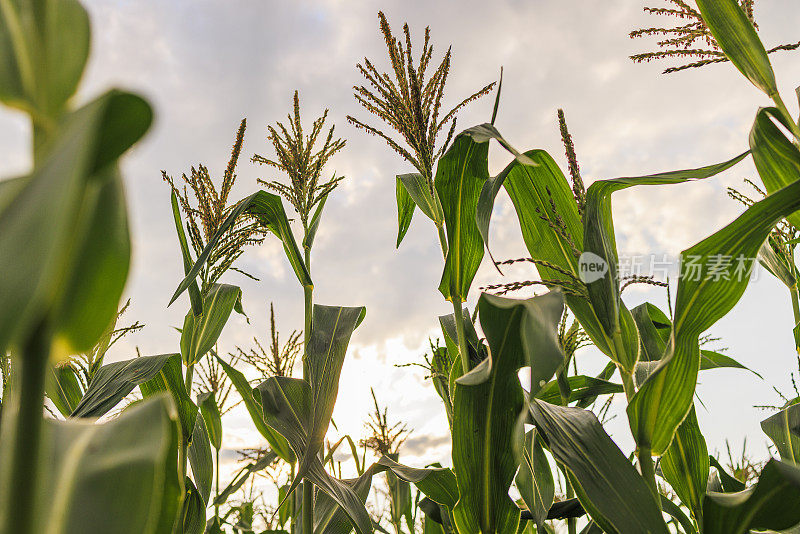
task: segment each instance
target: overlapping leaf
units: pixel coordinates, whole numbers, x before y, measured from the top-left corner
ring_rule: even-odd
[[[297,458],[285,438],[265,422],[263,412],[260,401],[260,396],[257,398],[252,387],[247,379],[244,375],[222,359],[217,356],[218,361],[242,399],[249,414],[258,431],[268,442],[271,448],[280,458],[289,463],[294,463]]]
[[[661,455],[668,447],[674,433],[690,409],[700,363],[699,336],[730,310],[742,295],[749,281],[750,268],[765,239],[778,221],[800,208],[800,180],[754,204],[729,225],[682,253],[681,275],[677,292],[673,330],[664,358],[631,400],[628,409],[629,421],[638,444],[652,449],[654,454]],[[720,264],[720,258],[731,258],[728,263]]]
[[[87,390],[71,414],[71,417],[100,417],[112,409],[137,386],[151,379],[159,373],[170,357],[179,355],[164,354],[164,355],[140,357],[129,360],[115,362],[102,366],[95,374]]]
[[[666,534],[668,530],[661,517],[660,509],[645,481],[611,439],[593,413],[577,408],[556,406],[534,399],[530,402],[530,410],[536,425],[547,441],[549,449],[558,462],[565,466],[581,503],[591,517],[605,532],[616,534],[639,532]]]
[[[534,521],[538,526],[542,526],[547,518],[549,510],[553,503],[555,495],[555,485],[551,469],[536,429],[532,429],[525,434],[520,467],[515,479],[516,486],[523,500],[532,514]]]
[[[139,384],[139,388],[144,398],[148,398],[166,391],[171,395],[177,410],[182,429],[183,441],[188,442],[193,433],[198,412],[198,408],[191,398],[186,390],[182,370],[181,358],[180,354],[167,355],[166,361],[152,378]]]
[[[761,422],[761,428],[774,444],[782,460],[789,462],[800,463],[800,423],[800,404],[793,404],[766,419]]]
[[[71,534],[79,532],[106,532],[118,534],[159,534],[171,532],[178,515],[182,486],[176,470],[179,433],[175,411],[168,397],[161,396],[126,410],[120,417],[101,425],[78,420],[70,420],[65,422],[47,421],[43,436],[42,472],[44,478],[35,513],[36,531],[51,534]],[[87,512],[86,503],[92,503],[91,512]],[[0,493],[14,489],[1,488]]]
[[[788,529],[800,523],[800,469],[795,465],[773,459],[769,461],[763,469],[756,485],[737,493],[723,493],[709,492],[705,495],[703,510],[703,534],[745,534],[751,531],[775,530],[775,531]]]
[[[468,294],[471,284],[483,257],[483,247],[479,231],[475,221],[475,212],[479,196],[484,183],[488,178],[488,142],[477,142],[469,135],[461,133],[453,142],[448,151],[438,160],[435,182],[435,189],[442,204],[448,247],[443,275],[440,283],[439,290],[447,300],[455,298],[460,302]]]
[[[531,366],[531,395],[535,395],[563,363],[564,357],[557,337],[557,326],[563,311],[563,298],[560,292],[555,291],[531,299],[519,300],[483,294],[478,304],[481,326],[488,342],[490,355],[480,365],[458,379],[454,394],[453,459],[460,495],[459,501],[454,510],[454,516],[460,530],[486,533],[515,531],[519,521],[519,510],[507,494],[518,465],[510,445],[517,438],[515,428],[524,400],[517,373],[522,366]]]
[[[702,505],[708,481],[710,467],[707,446],[703,436],[693,407],[685,419],[678,428],[670,446],[661,458],[660,465],[664,477],[684,504],[689,508],[698,523],[702,523]]]
[[[210,287],[203,300],[201,316],[195,316],[191,309],[185,317],[181,338],[181,354],[186,365],[192,365],[200,361],[204,355],[210,351],[216,343],[237,302],[241,297],[241,289],[236,286],[225,284],[215,284]]]

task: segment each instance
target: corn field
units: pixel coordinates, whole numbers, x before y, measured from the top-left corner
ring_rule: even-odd
[[[485,71],[436,34],[453,21],[435,17],[419,32],[387,10],[373,13],[372,47],[351,58],[348,77],[278,95],[269,82],[259,89],[281,103],[282,115],[231,124],[225,166],[187,162],[146,141],[158,129],[193,140],[204,133],[192,124],[175,133],[147,90],[100,89],[85,80],[98,44],[91,31],[105,21],[77,0],[0,0],[0,101],[29,133],[20,141],[30,165],[20,176],[0,178],[0,534],[372,534],[596,534],[738,534],[800,531],[800,298],[795,250],[800,242],[800,120],[796,95],[781,89],[798,72],[773,65],[797,66],[798,43],[764,43],[755,0],[656,0],[613,7],[636,12],[647,25],[613,29],[640,50],[618,60],[664,66],[662,84],[701,84],[716,77],[748,87],[760,101],[747,131],[732,127],[715,146],[738,146],[725,159],[638,176],[597,177],[578,129],[592,122],[526,95],[526,105],[548,120],[524,126],[532,139],[555,137],[560,153],[523,145],[506,131],[518,131],[521,113],[505,103],[531,91],[510,67]],[[421,307],[427,326],[404,335],[425,353],[383,371],[405,393],[400,406],[382,381],[348,380],[348,371],[365,364],[358,340],[382,328],[359,302],[330,303],[327,297],[364,275],[318,254],[321,247],[345,257],[356,249],[335,210],[375,213],[360,202],[366,181],[334,168],[358,139],[395,166],[374,170],[395,194],[392,233],[361,214],[359,221],[412,266],[402,271],[444,308],[386,299],[386,307]],[[749,173],[740,188],[716,186],[714,202],[737,210],[723,225],[708,225],[708,214],[695,213],[705,239],[684,242],[673,273],[631,270],[625,194],[651,189],[657,202],[632,209],[662,222],[641,232],[658,233],[675,221],[670,186],[680,184],[688,202],[725,171]],[[146,272],[170,286],[163,310],[178,311],[183,322],[169,325],[173,343],[164,354],[144,353],[150,325],[164,320],[136,315],[137,285],[128,284],[138,249],[136,204],[126,198],[129,152],[154,151],[165,164],[145,171],[158,179],[146,201],[171,217],[158,232],[168,244]],[[739,417],[704,402],[724,393],[702,386],[705,377],[732,372],[776,390],[776,397],[758,400],[766,455],[727,441],[724,454],[712,445],[707,420]],[[760,340],[763,350],[779,347],[791,391],[762,377],[763,363],[715,334],[721,320],[743,305],[772,322],[791,321],[780,344]],[[426,456],[423,434],[401,417],[420,409],[445,437],[446,457]],[[630,148],[646,162],[677,159],[637,130]],[[757,274],[780,286],[781,301],[759,310],[744,296],[761,289]],[[335,411],[337,401],[357,390],[368,403],[362,412]],[[346,114],[306,104],[342,93],[349,99]],[[464,32],[458,34],[501,56],[509,43]],[[327,75],[323,65],[306,64],[282,57],[298,75]],[[511,235],[523,256],[511,257],[494,243]],[[433,415],[411,386],[416,379],[436,402]],[[707,138],[694,124],[680,124],[677,136]],[[360,288],[379,297],[400,280]],[[359,268],[383,276],[366,252]],[[238,50],[247,61],[259,65],[256,50]],[[191,113],[211,121],[216,110],[195,109]],[[118,62],[133,60],[124,50],[111,51]],[[742,103],[719,93],[720,106]],[[98,14],[123,8],[97,3]],[[779,16],[798,20],[797,6]],[[419,250],[435,250],[433,265]],[[594,87],[576,89],[589,100]],[[235,94],[218,106],[235,106]],[[635,66],[644,80],[648,65]]]

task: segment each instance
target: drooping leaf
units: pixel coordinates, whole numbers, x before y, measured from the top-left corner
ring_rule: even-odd
[[[768,436],[775,446],[782,460],[789,462],[800,463],[800,420],[800,404],[793,404],[764,420],[760,424],[763,431]]]
[[[423,469],[409,467],[401,464],[383,455],[375,464],[378,468],[391,470],[393,474],[403,480],[412,484],[433,501],[452,509],[455,505],[459,496],[456,478],[451,469],[438,467],[432,467]]]
[[[795,465],[777,460],[771,459],[763,469],[756,485],[737,493],[723,493],[709,492],[705,495],[703,510],[703,534],[745,534],[753,530],[785,530],[800,523],[800,469]]]
[[[620,393],[624,391],[623,385],[594,377],[582,375],[572,376],[567,378],[570,388],[569,403],[575,402],[582,403],[588,400],[596,399],[600,395]],[[561,404],[561,395],[558,386],[557,381],[554,380],[547,383],[535,396],[539,399],[552,404]]]
[[[697,534],[697,529],[692,521],[684,512],[682,508],[663,495],[661,495],[661,502],[663,511],[673,517],[681,526],[685,534]]]
[[[399,174],[396,178],[399,184],[401,184],[405,192],[413,203],[410,207],[407,204],[407,200],[403,199],[403,212],[410,211],[412,212],[406,216],[410,222],[414,206],[418,206],[422,212],[438,226],[444,225],[444,214],[442,204],[438,193],[436,189],[432,190],[430,185],[420,173]],[[400,205],[398,202],[398,214],[400,214]]]
[[[700,370],[707,370],[723,368],[733,368],[746,370],[763,379],[763,378],[760,374],[745,366],[733,358],[724,354],[718,352],[706,350],[700,350]]]
[[[516,486],[522,498],[530,511],[537,526],[543,525],[555,497],[555,485],[551,469],[536,429],[532,429],[525,434],[520,467],[515,479]]]
[[[241,289],[236,286],[225,284],[213,284],[203,299],[203,313],[197,318],[190,309],[185,318],[181,336],[181,352],[185,366],[192,365],[200,361],[204,355],[210,351],[216,343],[233,310],[236,303],[241,297]]]
[[[398,218],[398,231],[396,243],[398,249],[409,228],[412,220],[416,205],[403,184],[400,176],[396,176],[396,198]]]
[[[658,505],[644,480],[608,435],[593,413],[577,408],[556,406],[534,399],[530,403],[530,410],[536,425],[546,440],[550,451],[558,462],[564,465],[581,503],[593,520],[606,532],[614,534],[624,534],[631,532],[668,533]]]
[[[800,150],[784,134],[779,128],[777,124],[787,125],[787,119],[775,107],[759,108],[750,133],[749,140],[754,162],[767,193],[771,194],[790,184],[800,178]],[[800,214],[794,213],[786,218],[793,224],[800,227]]]
[[[674,433],[690,409],[700,363],[699,336],[729,311],[736,304],[746,288],[754,259],[769,233],[777,222],[800,207],[800,180],[754,204],[730,224],[682,253],[681,272],[676,299],[674,324],[667,351],[657,367],[632,398],[627,409],[632,430],[638,445],[651,448],[655,455],[661,455],[668,447]],[[720,263],[720,258],[731,258],[729,263]]]
[[[222,426],[220,410],[213,392],[202,392],[197,399],[197,403],[205,422],[210,442],[215,449],[221,449],[222,443],[222,434],[223,430]]]
[[[181,355],[177,354],[167,355],[166,361],[155,375],[150,379],[138,385],[144,399],[167,391],[171,396],[176,407],[183,432],[183,439],[188,442],[193,433],[198,411],[198,407],[191,399],[185,387],[184,377],[182,375]]]
[[[528,300],[518,300],[483,294],[478,304],[481,327],[489,345],[489,356],[480,365],[458,379],[454,394],[453,463],[461,496],[453,512],[460,531],[489,533],[515,531],[519,521],[519,510],[507,494],[518,465],[510,445],[517,439],[516,424],[523,407],[524,398],[518,375],[520,367],[531,366],[531,395],[535,395],[563,363],[564,357],[557,337],[557,328],[563,309],[563,298],[560,292],[554,291]],[[477,375],[481,380],[469,380]]]
[[[589,186],[586,193],[586,205],[583,218],[584,226],[584,254],[593,254],[607,266],[608,272],[603,276],[586,284],[590,301],[608,337],[612,338],[617,331],[622,332],[623,344],[615,352],[624,350],[624,354],[615,354],[615,357],[628,372],[635,368],[638,351],[638,339],[634,347],[624,341],[633,337],[625,332],[624,319],[621,315],[620,290],[617,269],[618,260],[611,207],[611,197],[614,192],[638,185],[666,185],[707,178],[715,175],[735,165],[747,156],[748,151],[725,162],[699,168],[667,172],[638,177],[626,177],[596,181]]]
[[[140,357],[129,360],[115,362],[102,366],[95,374],[86,392],[72,413],[70,417],[100,417],[112,409],[138,385],[151,379],[159,373],[170,357],[175,355],[165,354],[164,355]]]
[[[708,452],[705,440],[703,436],[693,407],[684,421],[680,425],[670,446],[661,458],[660,465],[664,477],[684,504],[689,508],[698,523],[702,523],[702,505],[708,480],[710,466]]]
[[[211,493],[211,487],[214,475],[214,469],[209,437],[204,418],[201,413],[198,412],[192,435],[188,448],[188,457],[192,471],[194,484],[202,500],[203,507],[203,511]],[[205,517],[203,517],[203,526],[205,523]]]
[[[213,250],[230,227],[234,225],[243,213],[251,214],[266,228],[274,234],[282,241],[285,253],[298,279],[303,286],[312,286],[313,284],[291,229],[280,197],[265,191],[259,191],[240,201],[221,224],[216,233],[208,242],[206,246],[199,256],[191,270],[177,288],[169,303],[170,304],[187,289],[197,276]]]
[[[350,307],[328,306],[315,304],[313,308],[312,328],[306,347],[305,363],[308,367],[311,397],[309,426],[304,429],[308,437],[307,448],[301,452],[295,450],[300,459],[295,478],[290,488],[290,494],[304,476],[312,461],[322,449],[338,393],[338,383],[351,335],[366,314],[365,307]]]
[[[752,23],[736,0],[698,0],[696,3],[704,21],[710,30],[718,45],[738,70],[756,86],[770,97],[778,91],[774,74],[765,49],[756,32]]]
[[[256,394],[245,376],[226,362],[217,356],[218,361],[241,397],[250,416],[258,431],[268,442],[272,450],[282,459],[288,463],[292,463],[296,461],[296,457],[285,438],[276,430],[272,428],[265,422],[260,400],[256,398]]]
[[[443,275],[438,289],[447,300],[458,299],[460,303],[468,294],[471,284],[483,257],[483,246],[478,228],[475,221],[475,212],[479,196],[484,183],[488,178],[488,142],[477,142],[470,136],[463,133],[456,137],[449,149],[438,161],[435,182],[435,188],[443,209],[448,248]]]
[[[255,391],[260,392],[265,422],[286,438],[297,456],[301,457],[309,449],[310,431],[314,417],[312,388],[306,380],[283,377],[271,377],[257,387]],[[361,499],[346,482],[336,479],[326,472],[318,457],[315,453],[311,457],[304,477],[322,490],[346,512],[358,534],[368,534],[372,532],[372,523]],[[301,478],[296,475],[295,480]]]
[[[119,417],[101,425],[81,420],[56,421],[47,419],[43,430],[42,482],[36,508],[32,513],[36,521],[33,531],[54,534],[101,532],[119,534],[159,534],[171,531],[178,516],[182,488],[177,471],[177,457],[179,434],[176,415],[169,398],[162,396],[128,409]],[[14,488],[0,488],[1,494]],[[1,501],[14,504],[14,498]]]
[[[238,491],[242,487],[252,474],[257,473],[267,468],[278,459],[278,455],[272,451],[268,451],[262,455],[255,461],[240,469],[233,477],[231,481],[220,493],[211,504],[217,505],[221,505],[225,503],[229,497]]]
[[[723,491],[727,493],[739,492],[745,489],[745,484],[729,474],[714,456],[709,456],[710,465],[714,467],[718,473],[721,486]]]
[[[119,213],[121,206],[121,179],[116,168],[116,159],[141,137],[149,126],[153,114],[147,103],[132,94],[111,91],[69,115],[50,145],[46,156],[37,161],[33,173],[6,198],[0,216],[0,289],[5,304],[0,311],[0,346],[13,346],[47,313],[51,313],[60,355],[82,352],[91,348],[116,314],[128,267],[128,239],[124,213]],[[79,269],[90,268],[90,277]],[[101,222],[105,225],[99,228],[93,225]],[[91,257],[92,265],[85,265]]]

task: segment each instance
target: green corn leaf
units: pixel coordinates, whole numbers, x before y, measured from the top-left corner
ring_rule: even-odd
[[[74,370],[71,365],[60,365],[48,368],[48,374],[46,380],[46,395],[64,417],[67,417],[75,410],[83,395],[80,383]]]
[[[640,360],[643,362],[651,362],[658,361],[663,357],[666,347],[671,326],[671,322],[666,317],[666,325],[662,322],[658,322],[661,318],[654,320],[650,314],[655,312],[662,313],[656,307],[649,303],[644,303],[632,309],[631,312],[639,332],[641,345],[640,350]]]
[[[178,515],[182,489],[177,472],[179,432],[175,410],[167,396],[161,396],[126,410],[117,418],[103,424],[95,424],[81,420],[56,421],[47,419],[43,430],[40,474],[43,478],[33,516],[36,522],[33,531],[51,534],[65,534],[99,532],[112,532],[116,534],[159,534],[171,532]],[[0,494],[14,489],[3,486]],[[87,503],[91,503],[91,509],[87,511]],[[13,499],[1,501],[14,503]]]
[[[685,534],[697,534],[697,529],[692,521],[679,506],[663,495],[661,495],[661,502],[663,511],[673,517],[681,526]]]
[[[201,413],[198,413],[194,427],[192,436],[188,448],[188,457],[191,467],[194,480],[194,484],[202,500],[203,510],[205,509],[205,505],[209,500],[214,474],[213,462],[209,437],[205,421]],[[203,522],[205,525],[205,516]]]
[[[569,403],[577,402],[582,403],[595,399],[600,395],[614,394],[623,392],[623,385],[599,378],[581,375],[567,377],[567,379],[571,390],[569,399]],[[534,397],[552,404],[561,404],[562,400],[557,381],[554,380],[547,383]]]
[[[102,366],[95,374],[87,390],[71,414],[71,417],[100,417],[112,409],[137,386],[151,379],[159,373],[167,362],[169,358],[176,355],[165,354],[156,356],[139,357],[129,360],[116,362]]]
[[[328,197],[328,193],[320,199],[309,223],[308,230],[302,242],[302,246],[308,249],[312,248],[315,237],[319,227],[324,207]]]
[[[238,491],[242,487],[252,474],[262,471],[274,463],[278,459],[278,455],[271,451],[267,451],[255,461],[242,468],[233,476],[232,480],[220,493],[218,497],[216,497],[212,503],[214,505],[223,505],[229,497]]]
[[[525,433],[520,467],[515,479],[516,486],[523,500],[532,514],[536,525],[541,527],[547,518],[548,512],[553,503],[555,495],[555,485],[550,465],[545,454],[541,441],[537,434],[536,428]]]
[[[771,245],[772,237],[769,237],[759,251],[758,256],[759,263],[763,266],[774,276],[779,280],[791,291],[797,286],[797,281],[791,261],[781,255],[777,254]]]
[[[708,492],[704,500],[703,513],[703,534],[746,534],[753,530],[784,530],[794,526],[800,522],[800,468],[792,464],[772,459],[765,466],[756,485],[737,493],[724,493]]]
[[[387,469],[400,479],[412,484],[431,500],[452,509],[458,500],[459,496],[456,478],[452,470],[447,468],[433,467],[423,469],[410,467],[400,464],[386,456],[382,456],[375,464],[376,471]]]
[[[458,379],[454,394],[453,463],[461,496],[453,511],[459,531],[492,533],[516,531],[519,520],[519,510],[507,494],[518,464],[510,445],[517,439],[516,424],[525,400],[518,376],[519,369],[526,365],[532,368],[531,395],[535,395],[563,364],[564,358],[557,336],[558,323],[563,312],[563,297],[558,290],[525,301],[482,294],[478,304],[480,322],[489,346],[489,356],[477,367]]]
[[[772,96],[778,92],[774,74],[765,49],[756,32],[752,23],[736,0],[698,0],[696,3],[704,21],[710,30],[720,48],[741,73],[766,94]]]
[[[496,197],[502,186],[506,190],[515,208],[526,247],[531,258],[538,262],[536,267],[543,280],[557,281],[579,290],[583,285],[579,278],[579,257],[584,247],[584,230],[572,190],[563,174],[551,156],[543,150],[531,150],[524,153],[535,165],[526,165],[515,159],[498,175],[487,180],[482,189],[476,210],[476,222],[485,246],[490,255],[489,240],[490,219]],[[612,356],[612,342],[606,334],[596,313],[586,299],[573,293],[566,293],[564,299],[596,346],[607,355]],[[626,332],[630,338],[633,333],[629,327]],[[557,227],[563,227],[563,232],[553,230]],[[626,326],[632,325],[625,317]]]
[[[593,413],[577,408],[555,406],[533,398],[530,404],[530,410],[537,427],[545,439],[554,458],[565,466],[581,503],[592,519],[606,532],[613,534],[626,534],[630,532],[667,533],[658,505],[644,480],[608,435]]]
[[[260,434],[267,440],[272,450],[282,459],[288,463],[295,463],[296,457],[285,438],[274,429],[269,426],[265,421],[260,401],[260,397],[257,399],[253,389],[245,376],[226,362],[217,356],[218,361],[241,397],[252,420]]]
[[[413,213],[414,205],[419,207],[426,216],[433,221],[436,226],[440,226],[444,224],[444,216],[443,207],[437,189],[432,190],[430,185],[420,173],[411,173],[399,175],[395,178],[413,202],[413,206],[408,206],[405,199],[403,204],[404,212],[411,209],[411,214],[407,215],[409,222]],[[400,204],[398,204],[398,213],[400,213]]]
[[[222,438],[223,430],[220,410],[213,392],[203,392],[197,396],[197,403],[205,422],[211,444],[216,450],[220,450],[222,445]]]
[[[147,103],[132,94],[111,91],[69,115],[50,145],[47,154],[38,160],[32,175],[22,183],[16,182],[11,193],[4,196],[0,220],[0,290],[5,303],[0,312],[0,346],[13,346],[46,314],[51,314],[51,322],[56,328],[57,357],[86,351],[91,348],[115,316],[128,269],[129,245],[125,212],[118,213],[123,203],[121,179],[116,168],[115,160],[143,135],[150,125],[152,113]]]
[[[800,463],[800,420],[800,404],[793,404],[766,419],[761,422],[761,428],[774,444],[782,460],[789,462]]]
[[[189,246],[184,230],[179,203],[175,191],[171,191],[171,203],[173,214],[173,218],[179,240],[184,267],[184,274],[189,274],[194,263],[191,257]],[[203,310],[202,298],[195,279],[188,285],[188,289],[192,310],[196,316],[201,315]]]
[[[483,246],[474,215],[479,195],[484,183],[488,178],[488,142],[477,142],[469,135],[462,133],[456,137],[450,148],[440,159],[437,165],[435,188],[442,205],[448,246],[443,275],[438,289],[447,300],[458,299],[459,303],[467,296],[471,284],[483,257]]]
[[[293,491],[302,479],[322,449],[338,393],[338,383],[351,334],[366,315],[365,307],[346,307],[313,305],[312,328],[306,347],[305,361],[309,371],[310,404],[311,418],[304,426],[303,431],[307,436],[306,448],[301,451],[295,450],[300,459],[295,478],[292,482],[289,493]],[[293,439],[276,428],[291,444]]]
[[[225,284],[214,284],[209,289],[203,300],[202,314],[198,317],[190,310],[186,315],[181,334],[181,353],[185,366],[193,365],[199,362],[215,345],[237,302],[241,297],[241,289],[236,286]]]
[[[611,206],[611,195],[617,191],[639,185],[667,185],[711,177],[735,165],[747,156],[748,151],[725,162],[699,168],[674,171],[638,177],[626,177],[597,181],[591,184],[586,193],[586,206],[583,219],[584,227],[585,255],[594,254],[587,259],[602,262],[608,269],[607,274],[587,284],[589,299],[607,336],[613,339],[615,332],[621,331],[623,344],[615,350],[615,358],[629,372],[636,367],[639,340],[633,345],[634,336],[631,332],[631,326],[625,324],[625,317],[621,316],[620,289],[617,270],[618,261]],[[623,354],[616,353],[624,350]]]
[[[631,310],[639,330],[642,343],[641,352],[641,360],[650,364],[658,362],[665,353],[672,327],[672,323],[661,310],[649,303],[645,303]],[[707,350],[700,350],[700,370],[708,370],[722,368],[735,368],[747,370],[762,379],[761,375],[750,369],[731,357],[718,352]],[[648,367],[647,375],[656,368],[654,364]]]
[[[684,504],[688,507],[697,522],[702,524],[702,506],[708,480],[710,467],[708,451],[705,440],[700,430],[695,411],[693,407],[685,419],[678,428],[670,446],[661,458],[660,465],[664,477]]]
[[[168,304],[171,304],[185,291],[198,275],[208,258],[230,227],[234,225],[243,213],[251,214],[267,229],[274,234],[282,241],[285,253],[298,279],[303,286],[313,286],[311,279],[291,229],[280,197],[265,191],[259,191],[240,201],[221,224],[216,233],[208,242],[190,271],[179,285]]]
[[[776,124],[782,124],[788,127],[787,120],[779,110],[773,107],[759,108],[750,133],[749,140],[754,162],[767,193],[771,194],[790,184],[800,178],[800,150],[783,133]],[[800,226],[800,213],[789,214],[787,218],[795,226]]]
[[[700,370],[707,370],[723,368],[731,368],[747,370],[756,376],[762,379],[764,378],[760,374],[745,366],[733,358],[717,352],[706,350],[700,350]]]
[[[150,379],[139,384],[139,388],[144,398],[148,398],[166,391],[171,395],[177,410],[183,433],[182,434],[184,441],[188,442],[193,433],[198,411],[198,407],[194,403],[186,390],[182,370],[181,358],[179,354],[167,355],[166,361],[162,366],[159,372]]]
[[[458,490],[455,476],[450,469],[440,468],[429,468],[421,469],[405,466],[386,456],[382,456],[377,462],[372,465],[360,476],[356,479],[342,480],[364,503],[367,497],[373,476],[385,471],[389,474],[398,478],[402,482],[414,484],[431,501],[439,504],[446,509],[455,505],[458,498]],[[315,506],[315,533],[334,534],[346,534],[352,531],[352,527],[346,513],[335,501],[325,494],[318,494]],[[379,526],[375,525],[376,531]]]
[[[182,514],[182,534],[203,534],[206,526],[206,515],[205,504],[202,496],[200,492],[195,486],[192,480],[187,477],[185,479],[186,494],[183,501]]]
[[[396,243],[398,249],[407,232],[410,226],[416,206],[415,202],[409,194],[399,175],[396,178],[396,196],[398,219],[398,231]]]
[[[266,423],[286,438],[297,456],[300,457],[308,451],[314,417],[313,396],[311,385],[306,380],[283,377],[271,377],[255,389],[261,396],[261,402]],[[317,455],[312,453],[309,458],[304,476],[326,494],[339,506],[344,509],[358,534],[368,534],[372,532],[372,522],[360,497],[346,482],[336,479],[326,472]],[[294,487],[300,477],[298,474],[293,482]]]
[[[728,473],[714,456],[709,456],[710,465],[715,468],[719,476],[720,485],[725,493],[732,493],[739,492],[745,489],[745,484]]]
[[[737,302],[747,286],[752,262],[774,225],[781,219],[800,208],[800,180],[754,204],[729,225],[682,253],[681,275],[678,286],[672,335],[664,358],[632,398],[627,410],[632,430],[638,445],[652,449],[654,455],[660,455],[667,449],[674,433],[690,409],[700,364],[699,336],[729,311]],[[720,257],[732,258],[729,265],[720,264]]]
[[[37,4],[18,0],[8,0],[0,3],[0,48],[3,52],[0,64],[0,101],[8,105],[27,112],[41,122],[56,120],[64,109],[66,103],[75,92],[88,59],[90,40],[90,27],[88,14],[77,0],[46,0]]]

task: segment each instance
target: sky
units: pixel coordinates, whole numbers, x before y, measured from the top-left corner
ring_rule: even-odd
[[[305,125],[327,108],[337,134],[347,139],[347,147],[326,168],[346,177],[328,201],[314,248],[313,273],[317,303],[367,307],[367,319],[354,335],[343,371],[332,436],[346,432],[361,438],[371,404],[370,385],[393,419],[405,422],[413,431],[401,454],[411,466],[449,460],[449,439],[444,412],[423,369],[396,365],[421,362],[430,337],[439,336],[437,317],[452,310],[437,291],[443,265],[433,226],[418,213],[402,246],[396,251],[395,175],[414,170],[379,140],[351,127],[344,118],[349,114],[372,120],[352,99],[352,85],[362,83],[355,66],[365,55],[386,68],[385,50],[376,20],[382,9],[397,33],[406,20],[418,39],[429,24],[437,58],[452,44],[453,62],[445,99],[451,106],[505,72],[497,128],[519,150],[544,148],[566,169],[555,110],[564,108],[585,181],[715,164],[747,149],[747,136],[758,106],[770,103],[728,63],[666,76],[660,73],[667,64],[633,64],[627,57],[650,47],[651,43],[628,39],[628,31],[660,22],[643,13],[641,1],[473,0],[336,1],[206,0],[86,0],[92,21],[92,55],[77,102],[84,102],[112,86],[140,92],[151,102],[157,115],[151,132],[123,160],[134,253],[126,294],[133,301],[125,320],[145,322],[145,329],[116,346],[108,359],[134,358],[137,346],[143,355],[178,352],[178,327],[190,303],[185,295],[169,308],[166,303],[183,275],[163,170],[176,177],[203,162],[219,180],[225,167],[239,122],[246,117],[248,126],[233,200],[257,190],[256,178],[278,179],[282,176],[248,161],[254,153],[272,156],[265,127],[286,117],[294,90],[299,90]],[[765,377],[763,381],[744,371],[722,370],[704,372],[700,377],[698,418],[712,451],[741,450],[744,439],[751,454],[763,459],[767,448],[758,423],[771,413],[755,406],[781,403],[772,385],[790,396],[792,370],[796,370],[790,302],[786,290],[761,270],[735,309],[710,330],[729,354]],[[677,254],[734,219],[743,208],[726,196],[726,189],[756,175],[749,160],[718,177],[685,185],[627,190],[614,195],[614,215],[620,256]],[[269,303],[274,301],[281,333],[303,328],[302,292],[277,240],[269,237],[262,247],[248,250],[237,265],[261,279],[257,283],[230,272],[223,281],[242,286],[250,323],[234,314],[220,340],[220,352],[250,347],[253,336],[267,339]],[[29,169],[29,128],[21,114],[0,110],[0,177],[14,176]],[[766,46],[796,41],[800,12],[794,0],[763,0],[755,11]],[[511,203],[502,192],[493,215],[491,237],[495,258],[527,256]],[[794,85],[800,84],[800,57],[796,52],[771,55],[785,101],[795,114]],[[241,409],[226,417],[226,449],[263,445],[260,437]],[[606,428],[627,453],[633,447],[620,399]],[[472,103],[458,118],[461,129],[489,120],[494,96]],[[624,298],[630,307],[647,300],[666,307],[665,291],[647,286],[626,290]],[[474,306],[479,286],[504,281],[485,258],[467,305]],[[594,348],[579,352],[579,366],[587,371],[601,369],[608,360]],[[501,170],[511,157],[494,144],[490,150],[491,173]],[[507,270],[505,280],[530,278],[533,274],[523,267]]]

